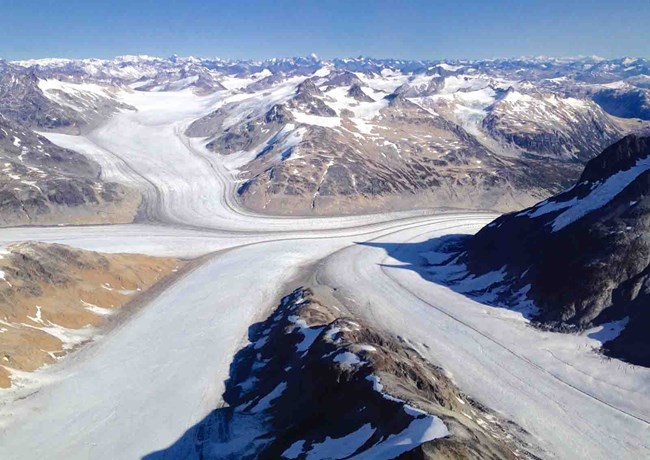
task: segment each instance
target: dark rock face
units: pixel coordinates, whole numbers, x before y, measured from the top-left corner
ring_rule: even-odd
[[[74,183],[69,180],[62,180],[60,181],[55,181],[53,189],[48,193],[47,198],[50,202],[61,205],[72,206],[78,206],[87,202],[96,203],[97,201],[92,185],[81,182]]]
[[[471,274],[483,274],[505,268],[508,280],[514,291],[530,285],[528,296],[539,309],[538,321],[558,328],[566,324],[581,328],[629,317],[628,326],[619,337],[605,344],[604,352],[639,365],[650,366],[650,341],[640,332],[650,327],[650,161],[650,137],[629,136],[610,147],[588,163],[578,183],[571,189],[522,212],[504,215],[483,229],[466,243],[464,259]]]
[[[587,163],[581,176],[577,183],[588,182],[595,182],[605,180],[609,177],[619,172],[627,170],[635,165],[639,160],[647,157],[650,153],[650,137],[646,137],[628,136],[608,148],[602,153]]]
[[[285,124],[289,122],[293,119],[292,115],[288,112],[284,106],[280,105],[274,105],[266,114],[264,118],[266,123],[272,123]]]
[[[355,83],[349,89],[347,94],[351,97],[358,101],[363,102],[375,102],[372,98],[363,92],[360,85]]]
[[[300,95],[321,96],[323,94],[320,89],[319,89],[311,78],[305,80],[297,86],[296,90],[296,94]]]

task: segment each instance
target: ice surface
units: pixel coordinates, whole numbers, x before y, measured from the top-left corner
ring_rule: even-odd
[[[613,359],[604,359],[597,351],[601,341],[587,335],[555,333],[532,328],[520,312],[484,305],[443,285],[430,281],[429,271],[439,269],[425,264],[420,252],[427,252],[424,242],[450,234],[473,233],[486,223],[459,216],[454,221],[404,230],[373,241],[372,246],[358,245],[344,250],[329,258],[316,275],[321,281],[336,288],[340,295],[350,300],[346,305],[373,325],[409,339],[424,357],[440,366],[452,375],[455,383],[466,393],[520,425],[534,436],[533,442],[549,453],[543,456],[599,459],[644,457],[650,454],[650,440],[646,437],[650,416],[650,370]],[[475,290],[501,279],[501,271],[473,280]],[[620,328],[609,325],[603,330],[614,333]],[[377,378],[373,383],[378,391],[383,390]]]
[[[620,320],[609,322],[585,331],[585,334],[590,338],[596,340],[602,344],[613,339],[617,338],[624,329],[629,321],[629,316]]]

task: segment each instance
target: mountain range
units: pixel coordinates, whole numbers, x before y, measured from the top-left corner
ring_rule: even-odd
[[[479,208],[508,211],[527,206],[562,190],[578,177],[584,164],[610,144],[649,125],[650,83],[647,60],[629,58],[606,60],[594,57],[569,59],[531,58],[478,61],[413,61],[365,58],[322,60],[315,56],[261,61],[239,61],[174,57],[125,56],[113,59],[49,59],[0,63],[0,114],[23,129],[44,132],[86,133],[117,111],[136,110],[120,95],[136,92],[192,91],[214,101],[212,111],[187,126],[187,134],[201,142],[210,153],[226,156],[225,163],[239,182],[237,197],[248,209],[277,214],[323,215],[433,207]],[[134,199],[127,200],[131,209],[120,214],[122,220],[132,213]],[[28,216],[36,214],[24,200]],[[91,199],[86,208],[98,208]]]

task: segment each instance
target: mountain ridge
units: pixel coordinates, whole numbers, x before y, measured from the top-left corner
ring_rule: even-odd
[[[603,349],[607,354],[642,366],[650,366],[650,349],[641,331],[646,330],[650,320],[650,314],[646,306],[649,294],[650,220],[650,138],[631,135],[611,146],[589,162],[575,186],[560,194],[522,211],[501,216],[463,244],[464,254],[459,258],[467,267],[468,273],[477,276],[500,273],[490,288],[507,304],[522,295],[533,302],[538,310],[534,317],[541,325],[561,330],[582,330],[614,323],[622,324],[620,334],[604,342]]]

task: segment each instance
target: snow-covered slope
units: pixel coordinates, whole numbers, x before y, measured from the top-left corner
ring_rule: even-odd
[[[650,369],[627,364],[618,360],[605,359],[596,352],[600,342],[597,335],[564,334],[536,329],[518,312],[488,305],[490,292],[480,288],[478,300],[474,300],[454,286],[448,286],[437,280],[448,273],[447,267],[432,265],[427,260],[435,261],[433,251],[452,237],[474,233],[488,222],[487,218],[482,221],[459,220],[397,231],[383,237],[339,251],[320,265],[316,278],[322,283],[335,288],[339,299],[345,300],[352,313],[379,328],[399,335],[425,357],[450,373],[457,384],[487,406],[496,409],[533,435],[535,444],[544,450],[538,454],[541,458],[565,458],[606,459],[612,457],[633,459],[646,456],[650,447],[646,434],[650,421]]]
[[[491,108],[489,115],[483,121],[483,126],[492,136],[528,153],[550,157],[558,157],[586,161],[601,151],[620,135],[621,130],[596,103],[588,100],[534,92],[524,93],[510,88]]]

